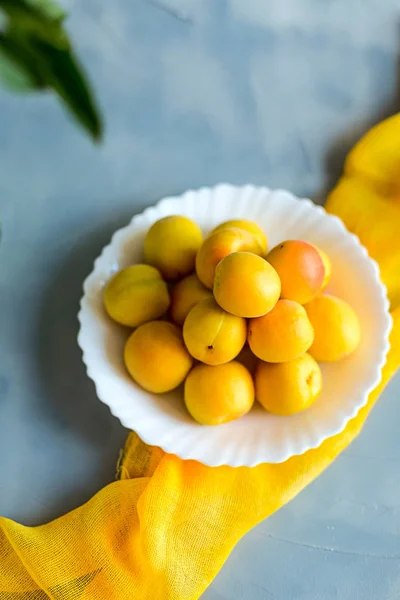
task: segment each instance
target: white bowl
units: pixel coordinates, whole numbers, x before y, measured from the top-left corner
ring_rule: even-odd
[[[93,271],[84,283],[84,294],[79,315],[80,329],[78,340],[89,377],[94,381],[99,399],[109,406],[112,413],[128,428],[136,431],[145,442],[186,459],[193,459],[208,465],[252,466],[265,462],[278,463],[318,446],[327,438],[343,430],[349,420],[366,404],[369,394],[379,382],[389,347],[388,337],[391,325],[386,289],[380,281],[379,268],[356,237],[347,231],[341,220],[326,213],[324,209],[305,199],[300,200],[286,191],[249,186],[239,187],[220,185],[213,188],[186,192],[183,196],[166,198],[133,218],[129,225],[116,232],[95,262]],[[216,427],[200,426],[190,418],[184,406],[181,389],[162,395],[148,393],[136,385],[126,373],[123,362],[123,347],[129,332],[109,319],[103,307],[103,287],[112,274],[128,265],[142,261],[143,240],[148,228],[157,220],[169,214],[183,214],[195,220],[205,233],[224,220],[242,217],[256,221],[267,233],[270,248],[285,239],[303,239],[319,245],[330,257],[334,268],[328,290],[349,302],[357,313],[361,323],[362,339],[359,349],[350,357],[340,362],[322,365],[324,385],[322,394],[314,405],[302,413],[289,417],[280,417],[269,414],[256,403],[251,412],[239,420]]]

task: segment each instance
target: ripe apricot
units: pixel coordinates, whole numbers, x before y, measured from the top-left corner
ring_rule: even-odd
[[[285,299],[293,300],[301,304],[307,303],[316,295],[320,292],[324,284],[326,272],[323,259],[317,248],[313,245],[307,242],[300,240],[287,240],[277,245],[268,253],[267,258],[268,262],[275,268],[281,280],[281,297]]]
[[[212,365],[222,364],[228,362],[237,356],[246,342],[247,329],[245,319],[230,314],[225,311],[215,302],[214,298],[209,298],[201,301],[194,306],[189,313],[184,323],[183,330],[183,335],[186,346],[193,357],[202,362]]]
[[[200,300],[212,297],[211,291],[202,284],[194,273],[193,273],[180,281],[175,285],[171,293],[171,298],[170,317],[177,325],[182,326],[186,317],[190,311]]]
[[[323,250],[318,247],[316,247],[322,259],[324,265],[325,273],[324,278],[320,292],[321,291],[323,291],[327,286],[330,280],[332,271],[332,267],[331,262],[327,254]]]
[[[193,418],[203,425],[219,425],[237,419],[250,411],[254,401],[254,385],[251,375],[245,367],[236,361],[216,366],[200,364],[194,367],[186,379],[184,395],[186,407]]]
[[[305,353],[310,347],[314,338],[314,331],[304,307],[298,303],[290,300],[281,299],[270,312],[259,318],[251,319],[249,323],[248,342],[252,351],[257,357],[266,362],[277,363],[292,360]]]
[[[245,345],[239,354],[235,359],[238,362],[245,366],[252,375],[254,375],[259,360],[253,353],[250,348],[248,344]]]
[[[202,233],[197,224],[187,217],[176,215],[165,217],[159,220],[152,225],[147,233],[144,243],[144,251],[145,261],[159,269],[163,276],[167,280],[174,280],[179,279],[189,274],[194,270],[196,254],[202,243],[203,238]]]
[[[343,300],[331,295],[319,295],[304,307],[314,329],[314,341],[309,351],[314,358],[319,361],[334,361],[342,359],[352,353],[359,345],[361,333],[358,318],[355,312],[349,304]]]
[[[316,400],[322,389],[322,375],[318,363],[307,353],[295,359],[282,363],[273,364],[260,361],[257,366],[255,377],[256,398],[266,410],[274,414],[283,416],[295,414],[309,407]]]
[[[219,225],[213,229],[211,233],[213,233],[222,229],[231,228],[238,228],[247,231],[253,235],[256,239],[264,254],[265,255],[267,251],[267,239],[266,235],[263,231],[258,224],[250,220],[244,219],[234,219],[223,222]]]
[[[157,269],[148,265],[139,264],[128,267],[117,273],[107,284],[104,291],[104,302],[106,310],[110,317],[119,323],[131,327],[136,327],[147,321],[159,318],[168,310],[170,300],[167,286]]]
[[[196,269],[197,275],[201,282],[207,287],[211,289],[213,288],[215,269],[218,263],[226,256],[234,252],[245,251],[260,255],[264,252],[254,236],[245,230],[236,228],[224,228],[213,233],[205,239],[199,250],[196,259]]]
[[[174,324],[164,321],[152,321],[142,325],[135,330],[129,338],[125,346],[124,359],[126,367],[132,378],[142,387],[148,391],[155,393],[163,393],[174,389],[183,382],[192,366],[193,360],[184,344],[181,330]]]
[[[214,287],[214,296],[219,305],[231,314],[248,318],[262,316],[271,310],[279,299],[281,288],[280,279],[273,267],[263,258],[249,252],[235,252],[227,256],[219,262],[215,270]]]

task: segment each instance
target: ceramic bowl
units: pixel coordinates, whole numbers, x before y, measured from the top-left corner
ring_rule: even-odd
[[[340,432],[366,403],[369,394],[379,382],[389,347],[388,337],[391,325],[386,289],[380,280],[379,269],[356,237],[348,232],[340,219],[327,214],[323,208],[306,199],[299,199],[287,191],[248,186],[236,187],[226,184],[187,192],[181,196],[166,198],[133,218],[130,224],[116,232],[95,262],[93,270],[84,283],[84,293],[79,314],[80,330],[78,339],[89,377],[94,381],[99,399],[106,404],[125,427],[136,431],[146,443],[157,446],[184,459],[193,459],[208,465],[252,466],[265,462],[278,463],[318,446],[327,438]],[[102,297],[105,284],[116,271],[143,260],[143,243],[146,232],[157,219],[172,214],[183,214],[195,220],[206,233],[222,221],[234,218],[244,218],[256,221],[266,231],[270,249],[284,239],[303,239],[319,245],[329,255],[334,269],[328,291],[348,301],[358,314],[362,331],[362,341],[357,351],[347,359],[336,363],[322,364],[324,388],[315,404],[307,410],[294,416],[282,417],[269,414],[256,403],[250,413],[239,420],[216,427],[201,426],[192,420],[185,409],[182,388],[163,395],[157,395],[144,391],[131,380],[123,366],[123,348],[130,331],[111,321],[105,313]]]

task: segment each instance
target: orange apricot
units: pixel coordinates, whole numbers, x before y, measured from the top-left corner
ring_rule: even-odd
[[[330,280],[332,272],[332,265],[330,259],[326,253],[326,252],[317,246],[313,245],[318,251],[321,257],[325,269],[325,273],[323,282],[320,291],[323,291],[327,286]]]
[[[201,300],[212,297],[211,291],[202,284],[194,273],[179,281],[175,286],[174,285],[171,295],[170,317],[177,325],[182,326],[190,310]]]
[[[270,312],[263,316],[249,321],[248,342],[252,351],[257,357],[266,362],[277,363],[292,360],[305,353],[310,347],[314,338],[314,331],[304,307],[298,303],[290,300],[281,299]]]
[[[256,398],[266,410],[274,414],[283,416],[292,415],[308,408],[318,397],[322,389],[322,375],[318,363],[307,353],[295,359],[286,362],[273,364],[260,361],[257,366],[255,377]]]
[[[235,359],[238,362],[245,366],[252,375],[254,375],[259,360],[253,353],[250,348],[248,344],[245,345],[239,354]]]
[[[214,287],[214,296],[219,305],[233,315],[249,318],[262,316],[271,310],[279,299],[281,288],[280,279],[273,267],[264,259],[257,255],[249,252],[235,252],[227,256],[219,262],[215,270]]]
[[[238,228],[247,231],[253,235],[256,239],[259,245],[262,249],[264,256],[267,251],[267,239],[266,235],[259,225],[251,220],[243,219],[233,219],[222,223],[213,229],[211,233],[213,233],[222,229],[231,228]]]
[[[125,346],[124,359],[126,367],[134,381],[146,390],[155,393],[163,393],[174,389],[184,381],[193,364],[193,360],[184,344],[181,330],[174,324],[164,321],[152,321],[142,325],[135,330],[129,338]]]
[[[245,319],[230,314],[225,311],[215,302],[214,298],[202,300],[191,309],[184,323],[183,330],[183,335],[186,346],[192,356],[202,362],[212,365],[222,364],[228,362],[237,356],[246,342],[247,328]]]
[[[254,400],[254,384],[251,376],[246,367],[235,361],[214,366],[199,364],[190,372],[185,382],[184,396],[186,407],[193,418],[198,422],[204,425],[219,425],[237,419],[251,410]]]
[[[205,239],[199,250],[196,259],[196,269],[197,275],[201,282],[207,287],[212,289],[213,285],[216,265],[225,257],[233,252],[245,251],[260,255],[264,252],[254,236],[247,231],[236,228],[224,228],[213,233]]]
[[[361,332],[358,318],[354,310],[347,302],[334,296],[326,294],[318,296],[304,307],[314,330],[314,340],[309,352],[317,361],[335,361],[344,358],[356,350],[360,342]]]
[[[281,297],[285,299],[293,300],[301,304],[307,303],[316,295],[320,292],[324,284],[326,271],[323,259],[318,249],[313,245],[305,241],[299,240],[287,240],[277,245],[268,253],[267,258],[268,262],[275,268],[281,280]]]

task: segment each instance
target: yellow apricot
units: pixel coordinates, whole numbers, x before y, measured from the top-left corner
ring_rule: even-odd
[[[214,366],[199,364],[190,372],[185,382],[185,388],[184,395],[186,407],[193,418],[198,422],[204,425],[219,425],[237,419],[251,410],[254,400],[254,385],[251,375],[245,367],[236,361],[233,361],[222,365]]]
[[[356,313],[348,303],[343,300],[331,295],[326,294],[317,297],[305,306],[306,311],[314,330],[314,341],[309,351],[314,358],[319,361],[334,361],[339,360],[349,355],[358,347],[361,335],[359,322]]]
[[[157,269],[148,265],[139,264],[128,267],[117,273],[107,284],[104,291],[104,302],[107,312],[111,318],[121,324],[132,327],[136,327],[147,321],[159,318],[168,310],[170,300],[167,286]]]
[[[331,262],[327,254],[323,250],[318,247],[316,247],[322,259],[325,271],[324,278],[320,292],[321,291],[323,291],[327,286],[330,280],[332,271],[332,267]]]
[[[318,249],[313,245],[307,242],[300,240],[287,240],[277,245],[268,253],[267,258],[268,262],[275,268],[281,280],[281,297],[285,299],[293,300],[301,304],[305,304],[321,291],[325,280],[325,266],[321,255]]]
[[[267,250],[267,239],[266,235],[263,231],[258,224],[250,220],[244,219],[233,219],[222,223],[213,229],[211,233],[213,233],[222,229],[231,228],[233,227],[245,230],[252,234],[256,239],[264,254],[266,254]]]
[[[326,288],[330,280],[332,272],[332,265],[330,259],[326,253],[326,252],[321,249],[317,245],[313,244],[314,247],[318,252],[322,260],[324,267],[325,270],[324,277],[320,291],[321,292]]]
[[[273,364],[259,361],[255,375],[255,382],[256,398],[266,410],[274,414],[283,416],[292,415],[306,409],[316,400],[322,389],[322,375],[318,363],[307,353],[295,359],[282,363]]]
[[[228,362],[237,356],[246,342],[247,329],[245,319],[230,314],[225,311],[215,302],[214,298],[208,298],[201,301],[194,306],[189,313],[184,323],[183,330],[184,341],[190,353],[194,358],[210,365],[216,365]]]
[[[247,252],[235,252],[227,256],[219,262],[215,270],[214,287],[214,296],[218,304],[228,312],[237,316],[249,318],[262,316],[271,310],[278,300],[281,292],[281,286],[279,277],[275,270],[266,260],[255,254]]]
[[[187,217],[176,215],[162,218],[153,224],[147,233],[144,243],[144,253],[146,262],[158,268],[166,280],[174,280],[179,279],[191,273],[194,269],[196,255],[202,243],[203,239],[202,233],[197,224]]]
[[[193,360],[184,344],[181,331],[176,325],[165,321],[153,321],[144,324],[137,328],[129,338],[125,346],[124,359],[126,367],[134,381],[146,390],[155,393],[163,393],[174,389],[183,382],[192,366]]]
[[[254,236],[245,230],[236,228],[224,228],[208,236],[203,243],[200,248],[196,258],[196,269],[197,275],[201,282],[207,287],[212,289],[213,285],[216,265],[225,257],[233,252],[245,251],[260,255],[264,252]]]
[[[212,293],[209,289],[204,287],[195,274],[193,273],[183,279],[174,286],[171,295],[170,317],[177,325],[182,326],[190,310],[201,300],[212,297]]]
[[[252,351],[257,357],[266,362],[277,363],[292,360],[305,353],[310,347],[314,338],[314,331],[304,307],[298,303],[290,300],[281,299],[270,312],[259,318],[251,319],[249,323],[248,342]]]

